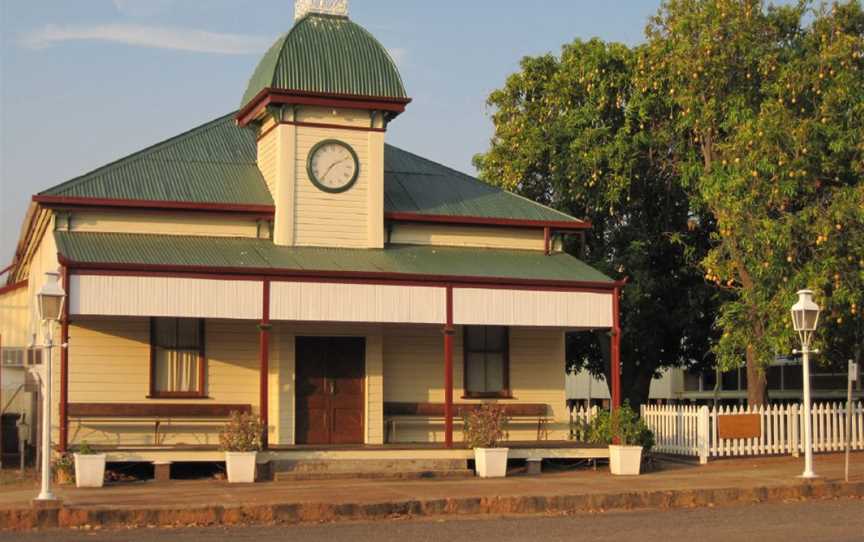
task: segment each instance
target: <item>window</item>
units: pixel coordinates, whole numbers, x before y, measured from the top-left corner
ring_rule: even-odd
[[[151,323],[151,374],[150,397],[176,397],[181,398],[204,397],[205,364],[204,349],[204,320],[175,318],[152,318]]]
[[[0,351],[2,351],[2,365],[13,366],[38,365],[42,363],[42,348],[3,347]]]
[[[510,397],[509,382],[508,331],[506,327],[494,326],[466,326],[464,337],[464,359],[465,391],[467,397]]]

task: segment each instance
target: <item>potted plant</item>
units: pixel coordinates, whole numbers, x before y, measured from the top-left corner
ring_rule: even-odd
[[[219,435],[220,449],[225,452],[227,477],[229,483],[253,483],[255,479],[257,452],[262,448],[262,437],[264,428],[260,418],[251,414],[234,411],[230,413],[230,418]]]
[[[85,441],[79,446],[74,454],[74,466],[76,487],[102,487],[104,484],[106,460],[106,454],[97,452]]]
[[[508,448],[499,447],[499,443],[504,436],[504,427],[506,423],[506,414],[504,408],[493,405],[483,405],[478,409],[469,411],[466,415],[464,421],[464,435],[467,445],[474,450],[476,472],[479,477],[483,478],[506,477]]]
[[[643,452],[649,451],[654,443],[654,437],[651,431],[639,417],[626,401],[625,404],[611,413],[607,411],[600,412],[592,422],[589,437],[590,442],[609,445],[610,471],[613,475],[640,475],[641,463]]]

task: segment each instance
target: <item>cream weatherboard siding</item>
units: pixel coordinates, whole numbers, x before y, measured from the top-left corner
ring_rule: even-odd
[[[74,275],[69,278],[71,283],[70,310],[71,315],[164,316],[211,318],[261,319],[263,306],[263,284],[259,281],[229,280],[214,280],[191,278],[88,275]]]
[[[398,223],[392,224],[392,231],[390,235],[390,242],[396,244],[426,245],[464,247],[495,248],[544,251],[544,235],[541,229],[514,228],[433,224]]]
[[[613,301],[611,293],[570,292],[467,288],[453,288],[453,303],[454,323],[470,325],[499,325],[544,326],[579,328],[607,328],[612,326]]]
[[[385,326],[366,324],[278,324],[274,325],[271,335],[269,386],[269,435],[274,446],[294,444],[295,374],[294,344],[297,336],[358,336],[366,339],[366,404],[364,410],[364,439],[367,444],[382,444],[385,439],[384,401],[443,402],[443,340],[440,326]],[[184,403],[178,399],[149,399],[149,319],[78,317],[70,327],[69,402]],[[514,398],[499,401],[548,404],[551,418],[544,439],[565,438],[567,430],[564,385],[564,337],[562,329],[514,328],[510,329],[510,381]],[[253,321],[208,320],[206,324],[207,403],[250,404],[258,412],[259,358],[259,331]],[[159,444],[216,444],[220,422],[176,419],[162,421],[157,436],[152,419],[71,419],[69,442],[133,446]],[[398,425],[397,442],[441,442],[444,436],[442,420],[420,419]],[[454,377],[456,401],[463,401],[463,385],[462,331],[460,327],[455,340]],[[508,429],[509,440],[534,440],[537,435],[536,420],[512,421]],[[456,439],[461,440],[461,421],[457,420]]]
[[[291,282],[272,282],[271,287],[270,315],[273,320],[314,321],[425,323],[444,323],[446,316],[446,293],[443,287],[403,286],[335,283]]]
[[[257,152],[257,165],[263,176],[271,195],[275,201],[278,178],[279,138],[278,130],[274,129],[276,125],[275,121],[271,118],[267,118],[262,124],[258,131]]]
[[[383,397],[383,347],[384,339],[382,334],[378,332],[366,336],[365,347],[365,407],[364,420],[365,444],[378,445],[384,443]]]
[[[30,343],[34,327],[31,313],[30,290],[26,285],[0,295],[0,348],[18,347],[17,348],[25,347]]]
[[[510,382],[513,398],[497,400],[496,403],[546,403],[550,416],[543,439],[567,439],[568,423],[564,385],[564,330],[551,328],[516,328],[510,328]],[[384,402],[444,402],[444,352],[441,328],[432,326],[388,327],[384,339]],[[443,419],[418,418],[400,421],[397,417],[396,442],[444,442]],[[463,328],[458,327],[454,342],[454,402],[486,402],[464,398]],[[537,436],[537,423],[535,419],[511,420],[507,431],[509,440],[535,440]],[[462,441],[461,420],[456,420],[454,440]]]
[[[325,124],[359,128],[366,128],[370,127],[370,111],[312,106],[298,106],[296,109],[296,115],[295,120],[300,123],[321,124]]]
[[[274,222],[274,232],[273,239],[275,244],[285,246],[291,246],[295,244],[295,218],[294,214],[296,193],[296,164],[297,126],[290,124],[281,124],[272,129],[271,136],[275,139],[276,151],[274,179],[275,190],[271,193],[275,203]]]
[[[70,232],[105,232],[192,236],[256,238],[258,233],[256,220],[231,217],[214,217],[207,213],[192,214],[179,212],[168,214],[163,213],[153,214],[142,212],[77,211],[70,214]]]
[[[199,403],[203,400],[161,399],[148,399],[150,375],[149,318],[77,318],[70,327],[69,356],[69,403],[83,402],[124,403]],[[249,404],[258,411],[258,333],[254,323],[239,321],[208,321],[205,325],[205,347],[207,362],[206,402],[212,404]],[[163,420],[156,435],[153,420],[115,419],[70,419],[69,436],[71,444],[84,442],[113,445],[192,444],[217,444],[220,422],[189,419]]]
[[[367,246],[371,248],[384,248],[384,223],[382,219],[384,211],[384,133],[379,131],[369,131],[367,134],[368,160],[365,165],[368,178],[366,193],[367,203]]]
[[[334,128],[321,128],[297,126],[296,189],[294,207],[295,221],[295,244],[302,246],[368,247],[368,194],[370,179],[368,139],[367,132]],[[316,187],[309,178],[307,171],[307,159],[312,147],[321,141],[328,139],[337,139],[350,145],[356,153],[359,161],[359,174],[356,182],[349,190],[339,193],[327,193]]]

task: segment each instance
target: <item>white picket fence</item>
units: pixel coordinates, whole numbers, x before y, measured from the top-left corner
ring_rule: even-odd
[[[706,406],[646,405],[641,408],[641,416],[655,436],[655,452],[698,457],[703,464],[711,457],[791,454],[797,456],[803,449],[803,411],[799,404],[751,407],[722,407],[717,411]],[[813,448],[815,452],[841,451],[845,449],[847,425],[847,411],[845,403],[815,403],[812,409]],[[758,414],[760,418],[760,437],[745,439],[722,439],[718,437],[718,415]],[[864,451],[864,405],[858,403],[853,406],[851,429],[851,449]]]

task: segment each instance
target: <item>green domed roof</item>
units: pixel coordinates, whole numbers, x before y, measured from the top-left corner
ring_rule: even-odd
[[[242,100],[241,108],[247,105],[265,88],[289,91],[385,98],[403,99],[407,97],[401,78],[394,61],[385,48],[367,31],[345,17],[312,13],[299,20],[289,32],[278,39],[261,60],[251,78]]]

